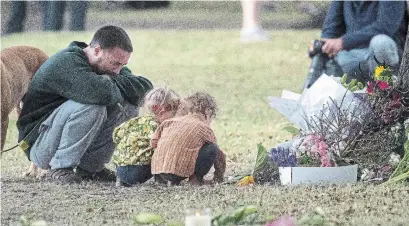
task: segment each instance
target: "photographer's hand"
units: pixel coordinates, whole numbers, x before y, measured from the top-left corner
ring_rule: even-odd
[[[330,39],[322,38],[324,39],[320,39],[325,42],[325,43],[322,48],[322,52],[327,54],[329,57],[333,57],[340,52],[343,48],[343,40],[342,38]]]
[[[313,39],[308,47],[307,55],[305,56],[309,57],[309,53],[313,51],[314,47],[314,41]]]

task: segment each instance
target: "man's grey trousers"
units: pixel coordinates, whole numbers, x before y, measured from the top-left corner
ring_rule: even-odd
[[[118,106],[109,107],[96,105],[88,105],[69,100],[53,111],[53,112],[42,124],[40,128],[40,135],[32,147],[30,153],[30,160],[37,166],[44,169],[54,169],[74,167],[78,166],[81,168],[90,172],[96,172],[101,171],[110,160],[114,150],[112,136],[114,128],[130,118],[138,115],[139,107],[126,103],[122,104],[123,110]]]

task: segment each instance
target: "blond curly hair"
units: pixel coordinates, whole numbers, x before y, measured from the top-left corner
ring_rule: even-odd
[[[176,112],[179,106],[180,102],[180,96],[173,90],[166,87],[162,88],[163,87],[153,88],[150,92],[149,91],[146,95],[144,99],[144,106],[148,108],[149,111],[155,114],[157,114],[159,109],[163,108],[164,110],[169,111],[174,111]]]
[[[179,109],[178,113],[179,115],[183,115],[189,113],[197,113],[210,116],[211,118],[215,118],[217,113],[218,109],[215,98],[209,94],[204,92],[197,92],[185,98],[182,102],[183,108]]]

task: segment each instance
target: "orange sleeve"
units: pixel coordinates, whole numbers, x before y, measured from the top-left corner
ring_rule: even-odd
[[[219,149],[219,151],[218,151],[214,165],[215,171],[213,180],[216,182],[222,182],[226,168],[226,155],[223,151]]]
[[[207,126],[203,126],[201,129],[202,137],[205,143],[206,142],[217,144],[217,140],[212,129],[211,128]]]

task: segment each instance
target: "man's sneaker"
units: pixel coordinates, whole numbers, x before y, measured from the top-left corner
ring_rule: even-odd
[[[114,182],[116,181],[116,177],[115,172],[110,170],[106,168],[98,172],[90,172],[83,169],[79,167],[77,167],[76,170],[76,175],[80,176],[83,180],[92,180],[110,182]]]
[[[240,33],[240,41],[243,43],[256,42],[265,41],[269,40],[269,37],[263,29],[259,27],[254,27],[256,28],[248,29],[242,29]]]
[[[47,175],[48,179],[52,180],[60,184],[67,184],[80,183],[81,181],[81,177],[80,177],[74,173],[73,168],[62,168],[60,169],[55,169],[49,170],[48,174]]]

